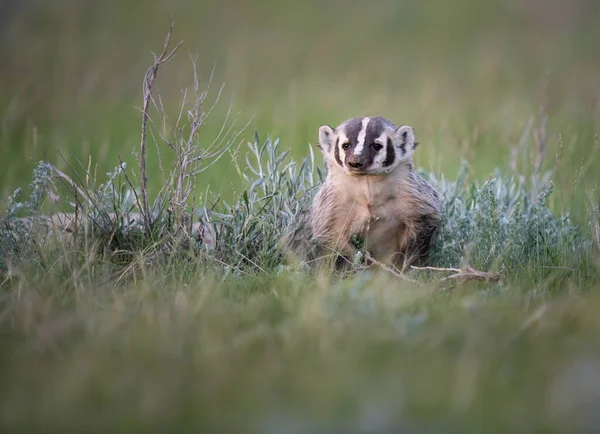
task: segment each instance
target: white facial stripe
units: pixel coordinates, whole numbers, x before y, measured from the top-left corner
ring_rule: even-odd
[[[364,144],[365,140],[367,127],[370,121],[370,117],[365,117],[362,121],[362,126],[357,138],[357,143],[356,147],[354,151],[354,155],[360,155],[362,152],[364,148]]]
[[[379,171],[383,166],[383,162],[385,161],[386,157],[386,149],[385,144],[384,146],[375,156],[372,166],[373,170]],[[384,144],[385,142],[385,138],[386,137],[382,136],[376,140],[376,143]]]
[[[342,133],[340,133],[338,137],[339,141],[338,139],[337,145],[339,150],[339,154],[342,165],[343,166],[345,166],[345,162],[346,152],[343,148],[342,146],[343,144],[348,142],[348,139],[346,135]]]

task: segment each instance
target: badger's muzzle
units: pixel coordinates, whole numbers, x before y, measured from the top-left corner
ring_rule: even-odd
[[[352,169],[354,169],[359,170],[363,168],[364,164],[364,163],[360,158],[356,156],[351,156],[347,161],[347,165]]]

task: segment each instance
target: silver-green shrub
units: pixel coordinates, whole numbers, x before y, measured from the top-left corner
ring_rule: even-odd
[[[463,166],[455,182],[437,178],[432,174],[424,174],[444,197],[443,220],[439,238],[431,254],[431,263],[438,266],[453,267],[467,264],[482,270],[496,270],[504,268],[508,271],[516,271],[525,266],[535,265],[547,267],[567,266],[566,261],[573,262],[582,259],[590,248],[590,241],[576,224],[572,222],[569,215],[555,216],[548,206],[548,199],[552,192],[553,184],[548,174],[543,177],[533,176],[528,184],[521,175],[496,173],[481,186],[468,181],[468,172]]]
[[[480,187],[471,180],[464,166],[454,182],[422,171],[423,176],[437,188],[444,198],[443,220],[438,239],[430,255],[430,265],[449,267],[468,265],[483,271],[505,270],[509,273],[516,273],[524,267],[535,266],[550,269],[558,267],[575,267],[588,256],[592,245],[588,231],[575,225],[568,215],[555,216],[548,206],[547,200],[553,190],[549,174],[532,176],[529,180],[520,174],[498,172]],[[235,273],[275,270],[287,260],[283,240],[300,222],[324,176],[317,164],[311,146],[308,156],[299,163],[288,159],[289,151],[281,151],[279,140],[266,139],[263,143],[255,132],[255,141],[247,144],[247,153],[235,162],[235,168],[245,187],[231,204],[208,192],[203,205],[192,216],[200,220],[198,228],[206,232],[211,241],[203,243],[197,233],[185,231],[186,242],[175,245],[171,243],[180,227],[172,225],[166,198],[156,201],[152,207],[152,246],[162,247],[160,240],[170,243],[170,249],[159,249],[170,255],[177,252],[177,248],[202,252],[201,256]],[[114,250],[136,252],[148,251],[149,241],[143,237],[136,193],[124,179],[126,167],[120,166],[108,175],[108,182],[83,193],[93,206],[82,207],[89,230],[85,233],[105,252]],[[19,189],[9,198],[8,206],[1,221],[0,266],[5,270],[9,261],[35,254],[31,219],[18,218],[22,213],[35,217],[50,182],[53,166],[41,161],[34,171],[29,201],[18,202]]]

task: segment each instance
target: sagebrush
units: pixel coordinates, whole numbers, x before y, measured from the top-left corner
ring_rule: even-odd
[[[78,259],[86,264],[99,260],[122,268],[140,259],[157,264],[188,258],[230,273],[270,272],[289,265],[285,240],[305,214],[324,175],[311,146],[307,147],[307,157],[301,162],[289,160],[289,151],[282,149],[278,139],[261,140],[257,131],[246,149],[240,146],[239,139],[246,127],[236,128],[237,117],[230,117],[230,108],[216,137],[206,139],[201,133],[223,90],[219,89],[213,104],[207,105],[208,90],[200,90],[195,63],[193,97],[189,103],[185,90],[177,116],[168,116],[161,97],[154,98],[153,85],[158,71],[174,57],[181,43],[170,51],[171,25],[161,55],[155,55],[153,63],[144,78],[141,151],[137,153],[141,175],[130,172],[119,156],[119,165],[100,184],[81,164],[77,168],[67,162],[71,172],[68,176],[48,162],[41,161],[34,171],[29,200],[19,201],[23,190],[19,189],[10,197],[0,223],[0,268],[6,272],[23,261],[48,268],[48,257],[75,250],[83,253]],[[546,202],[552,191],[551,174],[539,171],[545,153],[546,119],[543,115],[542,128],[523,135],[520,146],[528,146],[534,135],[537,143],[537,157],[530,177],[518,172],[516,163],[505,174],[497,170],[484,185],[478,185],[463,166],[453,182],[435,173],[420,173],[443,195],[444,203],[441,231],[430,256],[431,265],[446,267],[470,266],[482,270],[503,271],[511,275],[535,264],[537,270],[572,269],[589,260],[592,248],[592,226],[581,228],[574,224],[568,215],[555,216]],[[230,155],[237,174],[245,187],[229,203],[202,185],[201,173],[225,155]],[[146,154],[151,148],[147,141],[152,140],[158,155],[163,183],[153,203],[149,204],[145,163]],[[175,155],[169,171],[163,166],[161,152],[171,152]],[[355,261],[355,268],[362,268],[367,252],[361,252]],[[154,109],[155,118],[148,111]]]
[[[435,266],[456,267],[467,264],[482,270],[505,270],[512,274],[527,266],[550,267],[575,267],[585,259],[593,247],[590,228],[581,228],[572,222],[568,215],[555,216],[546,202],[553,189],[549,174],[543,177],[543,182],[528,183],[518,174],[498,172],[481,186],[469,179],[468,170],[464,166],[454,181],[430,173],[420,172],[444,197],[443,219],[439,237],[431,254],[430,263]],[[189,229],[180,248],[193,251],[206,261],[216,263],[233,272],[272,271],[285,264],[286,257],[281,241],[307,210],[323,176],[311,147],[307,147],[309,156],[300,163],[288,159],[288,151],[282,151],[278,140],[265,139],[262,143],[257,132],[254,141],[247,143],[247,153],[235,161],[236,172],[243,180],[246,187],[231,204],[207,190],[203,195],[203,203],[197,207],[187,221]],[[124,179],[125,167],[121,165],[108,175],[108,181],[94,189],[88,187],[84,192],[94,206],[81,206],[80,213],[85,213],[85,218],[80,220],[80,231],[95,242],[102,240],[102,251],[109,256],[117,251],[164,251],[164,245],[173,242],[179,227],[169,223],[172,219],[171,211],[158,200],[152,208],[151,233],[155,235],[150,243],[143,235],[140,222],[135,218],[141,214],[135,199],[137,194]],[[19,218],[21,211],[35,217],[38,213],[49,186],[56,185],[56,176],[50,164],[41,161],[34,173],[29,201],[18,202],[20,190],[11,196],[2,221],[2,267],[6,269],[7,262],[34,255],[41,242],[31,230],[32,219]]]

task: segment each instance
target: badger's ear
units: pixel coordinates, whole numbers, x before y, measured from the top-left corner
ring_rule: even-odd
[[[335,133],[333,129],[328,125],[319,127],[319,142],[318,146],[326,157],[331,156],[333,152],[333,148],[335,141]]]
[[[413,151],[417,147],[418,143],[415,139],[414,131],[412,127],[407,125],[405,125],[396,129],[392,134],[392,139],[395,147],[401,149],[403,156],[408,156],[412,155]]]

